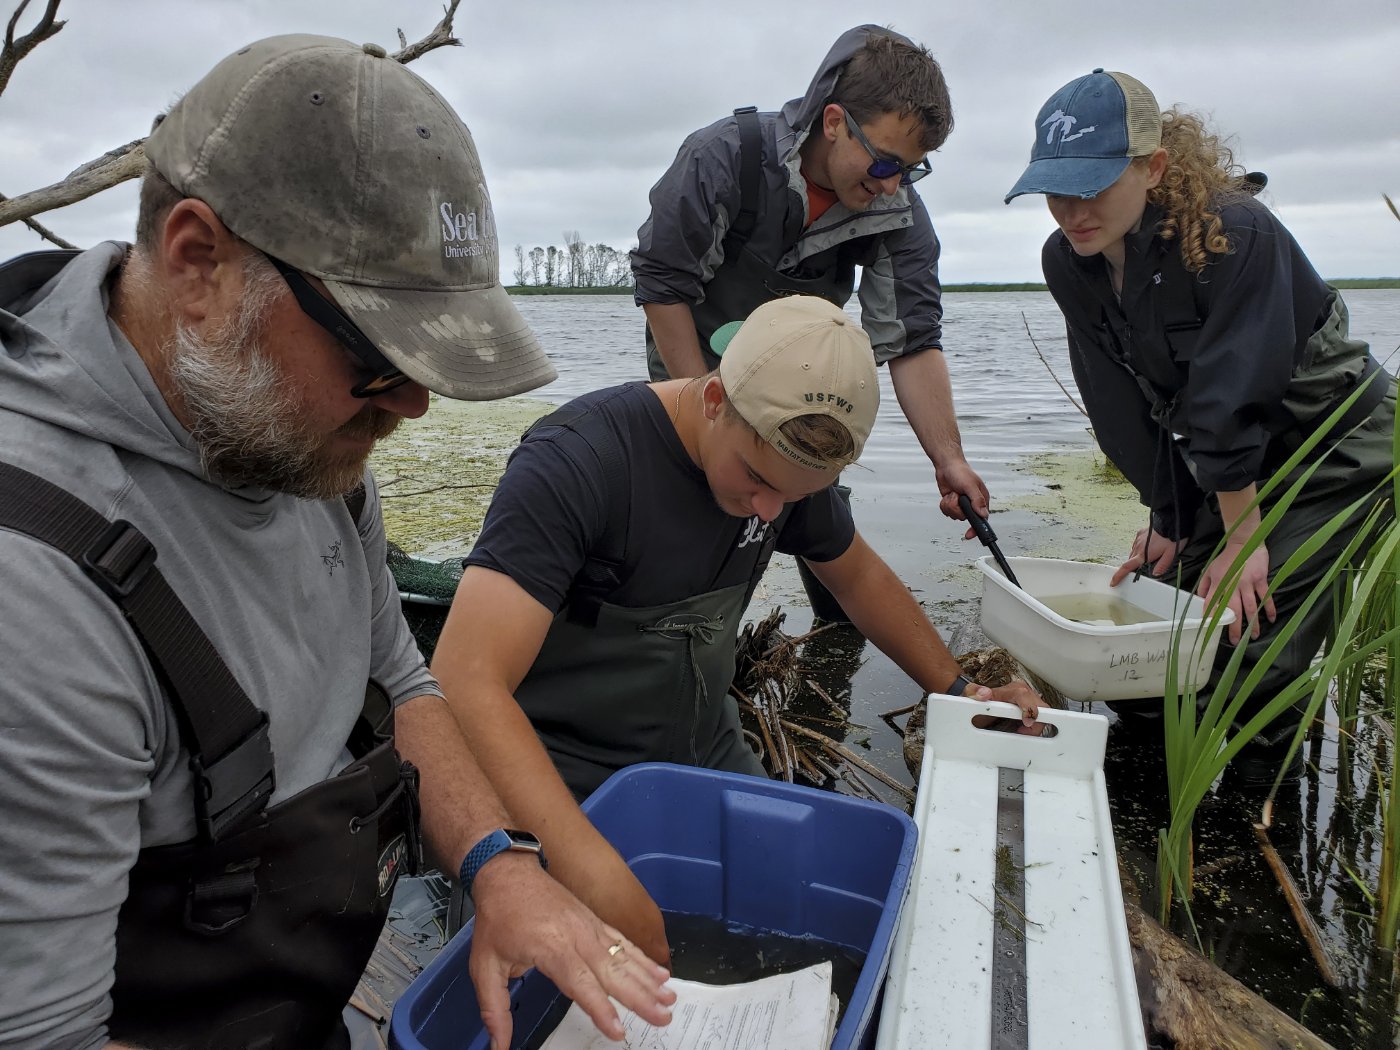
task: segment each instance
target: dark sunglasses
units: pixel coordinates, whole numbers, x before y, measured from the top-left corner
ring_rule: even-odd
[[[317,291],[303,273],[264,253],[283,278],[303,312],[321,327],[334,336],[354,361],[358,369],[365,377],[350,390],[353,397],[370,398],[390,391],[409,381],[409,377],[388,361],[337,305]]]
[[[867,139],[859,125],[843,106],[842,111],[849,131],[863,147],[873,160],[866,171],[873,179],[884,180],[899,174],[901,185],[908,185],[918,181],[932,171],[927,155],[913,164],[905,165],[900,160],[880,154]]]

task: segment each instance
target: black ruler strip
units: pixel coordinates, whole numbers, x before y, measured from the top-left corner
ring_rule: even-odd
[[[993,920],[993,941],[991,1050],[1028,1050],[1027,1010],[1024,819],[1024,774],[1021,769],[999,768],[994,897],[992,904]]]

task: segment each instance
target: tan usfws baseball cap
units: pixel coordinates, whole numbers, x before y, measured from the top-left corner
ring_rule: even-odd
[[[771,301],[753,311],[723,349],[719,371],[727,396],[738,414],[767,442],[795,463],[808,469],[838,470],[858,458],[875,420],[879,402],[879,390],[871,342],[863,330],[828,300],[807,296],[790,296]],[[828,415],[843,425],[852,438],[855,453],[840,462],[819,462],[786,441],[781,429],[786,422],[805,415]]]
[[[555,379],[556,372],[500,283],[497,233],[486,183],[469,130],[438,92],[379,47],[320,36],[288,35],[256,41],[223,60],[162,118],[145,144],[151,164],[181,192],[206,202],[229,229],[254,247],[292,267],[322,279],[334,300],[394,366],[428,388],[455,399],[486,400],[528,391]]]

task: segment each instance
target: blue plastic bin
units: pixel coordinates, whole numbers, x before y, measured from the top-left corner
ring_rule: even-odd
[[[779,933],[813,937],[864,952],[867,957],[832,1046],[842,1049],[872,1046],[875,1032],[872,1021],[887,968],[896,924],[909,884],[917,836],[914,822],[894,808],[829,792],[736,774],[665,764],[640,764],[614,774],[581,806],[663,910],[706,915]],[[397,1050],[486,1050],[489,1044],[467,968],[473,928],[469,923],[401,996],[392,1014],[389,1043]],[[561,994],[549,980],[533,970],[512,987],[514,1046],[527,1037]]]

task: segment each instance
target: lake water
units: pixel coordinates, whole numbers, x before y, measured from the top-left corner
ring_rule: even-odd
[[[1084,417],[1072,406],[1036,353],[1031,336],[1061,381],[1073,391],[1062,317],[1048,292],[994,293],[948,293],[944,297],[945,346],[966,454],[996,498],[1033,490],[1037,483],[1010,467],[1029,454],[1058,449],[1091,447]],[[642,351],[643,316],[627,296],[518,296],[513,301],[534,328],[560,373],[557,381],[529,395],[560,403],[594,388],[647,377]],[[937,503],[930,467],[898,407],[886,368],[880,370],[882,405],[854,485],[877,501],[904,504],[911,515]],[[1400,290],[1352,290],[1344,293],[1351,313],[1353,335],[1370,340],[1374,353],[1383,360],[1400,348]],[[906,512],[892,506],[889,513],[862,516],[862,530],[872,542]],[[847,313],[858,319],[854,301]],[[937,520],[938,531],[951,531]]]
[[[1245,804],[1228,797],[1203,807],[1197,863],[1219,862],[1219,872],[1204,880],[1197,918],[1214,961],[1338,1046],[1391,1050],[1394,1006],[1357,912],[1370,910],[1330,855],[1338,822],[1360,843],[1343,861],[1366,879],[1374,877],[1374,842],[1337,801],[1335,740],[1319,741],[1296,791],[1283,791],[1272,841],[1298,878],[1344,981],[1341,991],[1322,988],[1274,881],[1256,855]],[[945,340],[965,452],[992,492],[995,526],[1004,552],[1110,561],[1122,558],[1144,514],[1121,483],[1086,512],[1081,501],[1056,499],[1067,485],[1054,454],[1094,452],[1086,421],[1063,393],[1032,345],[1032,336],[1058,378],[1073,389],[1061,317],[1048,293],[952,293],[945,296]],[[938,511],[933,471],[899,410],[884,368],[880,416],[858,468],[848,472],[857,524],[864,536],[915,592],[956,653],[979,643],[976,560],[985,551]],[[641,314],[626,296],[516,298],[558,368],[559,380],[532,395],[559,403],[590,389],[645,377]],[[845,741],[904,784],[911,780],[902,760],[900,738],[877,716],[919,700],[921,690],[854,632],[837,630],[808,642],[802,653],[829,694],[849,705],[856,728],[844,730]],[[1164,825],[1165,786],[1141,744],[1114,727],[1106,765],[1121,855],[1140,874],[1151,870],[1155,829]],[[1392,371],[1400,336],[1400,290],[1346,291],[1354,335],[1366,339]],[[810,624],[810,613],[790,561],[778,560],[755,601],[754,614],[782,604],[789,634],[801,634]]]
[[[1048,292],[990,293],[945,294],[945,346],[965,453],[992,493],[995,526],[1005,553],[1053,555],[1063,543],[1096,522],[1062,522],[1019,506],[1028,497],[1043,496],[1058,479],[1038,475],[1030,458],[1042,453],[1095,450],[1087,422],[1057,385],[1051,372],[1073,391],[1062,317]],[[887,368],[879,369],[882,397],[878,418],[859,465],[847,473],[858,527],[869,542],[927,602],[940,602],[970,595],[977,582],[969,566],[984,550],[975,542],[963,543],[961,528],[940,513],[933,471],[897,405]],[[589,390],[646,376],[642,314],[627,296],[519,296],[513,300],[534,328],[559,371],[559,379],[529,396],[560,403]],[[1369,340],[1382,361],[1400,348],[1400,290],[1354,290],[1344,293],[1351,311],[1353,334]],[[1095,560],[1124,556],[1139,523],[1120,531]],[[789,603],[789,626],[800,626],[801,612]],[[777,580],[780,596],[792,593],[786,574]],[[1084,557],[1081,546],[1059,556]],[[1090,545],[1103,544],[1102,536],[1090,535]],[[1032,337],[1051,368],[1038,358]]]

